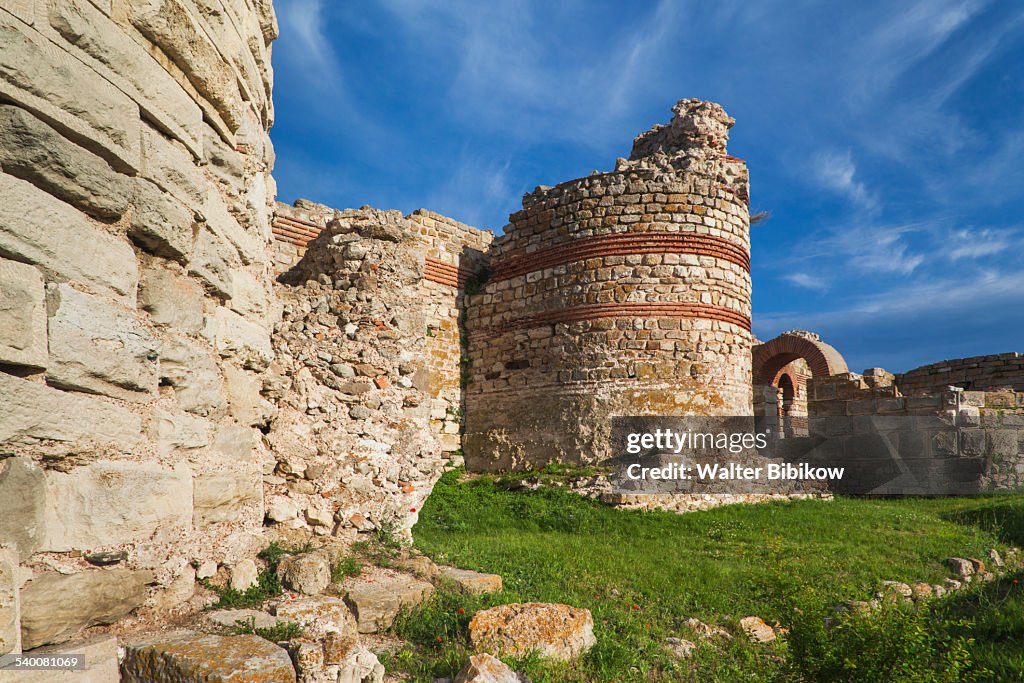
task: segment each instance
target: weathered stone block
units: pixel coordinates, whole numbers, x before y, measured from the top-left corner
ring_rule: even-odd
[[[131,195],[133,179],[113,170],[106,161],[69,140],[22,108],[3,105],[0,109],[0,165],[5,173],[27,181],[56,197],[93,216],[108,220],[116,220],[127,210]]]
[[[397,576],[378,579],[373,583],[359,582],[350,589],[345,597],[357,620],[359,633],[378,633],[386,630],[392,625],[401,608],[412,608],[430,597],[434,590],[432,584],[407,576]]]
[[[216,112],[228,125],[232,133],[242,124],[242,103],[234,74],[195,19],[182,3],[177,0],[132,0],[130,7],[132,23],[148,38],[161,48],[185,74],[198,91],[214,105]]]
[[[258,503],[262,509],[263,496],[262,477],[258,471],[253,470],[249,472],[221,473],[211,473],[196,475],[194,482],[194,508],[193,523],[198,528],[216,523],[234,521],[239,518],[242,508]]]
[[[205,635],[185,632],[160,636],[140,642],[127,644],[121,668],[121,683],[151,683],[155,681],[173,681],[179,683],[296,683],[295,671],[287,652],[273,643],[255,635],[225,636]]]
[[[47,353],[45,294],[43,279],[38,270],[28,265],[0,258],[0,363],[38,368],[46,368],[48,352]],[[0,130],[0,142],[3,135]]]
[[[244,264],[248,265],[264,261],[267,257],[268,240],[247,231],[230,212],[219,192],[211,191],[207,193],[206,201],[203,207],[203,212],[209,228],[234,248]]]
[[[336,634],[345,637],[353,637],[358,634],[355,620],[345,601],[339,598],[326,596],[318,596],[280,602],[273,609],[276,619],[295,623],[304,628],[307,636],[318,638],[328,633]]]
[[[144,176],[163,190],[171,194],[187,206],[201,207],[208,191],[207,182],[190,155],[158,132],[148,127],[143,127],[143,168]]]
[[[22,558],[27,558],[39,548],[44,533],[45,483],[43,471],[28,457],[12,457],[0,461],[0,543],[13,544]]]
[[[223,367],[226,391],[229,405],[229,414],[241,424],[248,426],[257,426],[265,423],[272,412],[272,407],[260,394],[262,383],[258,376],[235,367],[226,363]]]
[[[278,571],[283,584],[289,588],[308,595],[317,595],[323,592],[331,582],[331,573],[329,557],[319,551],[287,556],[280,561]]]
[[[37,576],[24,586],[21,594],[22,646],[25,650],[52,643],[61,643],[71,639],[83,628],[94,625],[114,623],[140,605],[146,600],[146,586],[156,580],[152,572],[123,569],[91,570],[69,575],[45,574]]]
[[[164,339],[161,349],[160,364],[160,375],[174,390],[179,406],[186,411],[205,416],[214,416],[219,414],[225,409],[225,400],[220,373],[211,354],[193,343],[181,338]]]
[[[124,170],[137,171],[140,166],[140,122],[138,106],[127,96],[93,70],[61,49],[41,35],[0,12],[0,95],[34,112],[75,140]]]
[[[211,425],[208,421],[182,413],[177,413],[158,408],[154,410],[150,432],[150,438],[156,445],[158,451],[163,455],[167,455],[173,452],[185,452],[206,447],[210,442]]]
[[[169,326],[181,331],[195,333],[203,328],[203,290],[198,284],[184,277],[178,276],[164,268],[153,267],[143,270],[138,293],[138,306],[150,314],[150,320],[156,324]]]
[[[439,575],[455,583],[464,593],[479,594],[502,591],[502,576],[495,574],[489,574],[453,567],[443,566],[438,568]]]
[[[169,470],[157,464],[115,461],[99,461],[64,473],[50,470],[46,474],[45,537],[41,544],[41,550],[57,552],[96,548],[158,538],[171,538],[190,527],[192,518],[193,490],[191,472],[185,467]]]
[[[211,292],[224,299],[229,299],[233,296],[232,269],[238,262],[237,253],[229,243],[204,225],[199,229],[194,246],[192,258],[188,265],[189,273],[201,278]]]
[[[203,334],[215,347],[222,357],[239,359],[246,367],[256,370],[264,370],[273,358],[269,332],[261,326],[246,319],[225,307],[218,307],[212,316],[208,317]]]
[[[108,443],[129,451],[141,438],[141,420],[137,415],[116,406],[83,396],[78,396],[54,389],[38,383],[0,373],[0,396],[4,396],[4,410],[0,412],[0,445],[29,444],[43,439],[70,442],[84,446],[90,443]]]
[[[202,110],[158,61],[141,45],[132,39],[124,30],[83,0],[67,0],[49,5],[49,23],[66,40],[84,53],[98,71],[134,99],[147,117],[183,143],[197,159],[202,156],[201,133]]]
[[[597,642],[593,632],[593,620],[589,610],[561,604],[539,603],[518,603],[502,605],[477,612],[470,624],[470,639],[476,651],[502,655],[523,655],[535,650],[542,656],[562,660],[569,660],[581,656]]]
[[[90,638],[37,648],[32,651],[33,656],[61,655],[71,653],[85,655],[85,670],[43,670],[11,672],[0,672],[0,683],[119,683],[118,639],[114,635],[101,635]]]
[[[148,251],[156,255],[183,263],[187,263],[193,251],[194,236],[192,212],[173,197],[164,193],[156,186],[144,180],[137,180],[131,218],[128,233],[129,237]]]
[[[17,653],[21,651],[20,596],[18,570],[19,561],[18,552],[14,549],[8,547],[0,546],[0,654]]]
[[[485,653],[471,656],[466,664],[454,679],[454,683],[526,683],[527,679],[517,673],[494,656]]]
[[[47,289],[51,314],[49,321],[50,362],[47,371],[48,382],[56,386],[101,394],[130,401],[146,401],[157,395],[159,343],[135,317],[94,296],[84,294],[67,285],[52,285]]]
[[[250,428],[232,425],[222,425],[218,430],[213,445],[213,449],[227,460],[234,462],[253,462],[255,455],[253,450],[257,447],[258,437],[258,432]]]
[[[70,280],[111,292],[134,305],[138,276],[136,255],[126,242],[94,226],[85,215],[27,182],[5,174],[0,174],[0,196],[5,198],[0,204],[0,255],[38,265],[50,279]]]

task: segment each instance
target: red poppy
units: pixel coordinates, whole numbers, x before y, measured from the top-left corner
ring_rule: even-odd
[[[460,614],[464,614],[465,611],[463,607],[462,609],[461,606],[458,610],[459,615]]]

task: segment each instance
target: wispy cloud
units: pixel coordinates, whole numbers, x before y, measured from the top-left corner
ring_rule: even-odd
[[[857,172],[856,166],[849,151],[841,152],[833,150],[826,150],[818,153],[814,159],[813,165],[816,179],[823,186],[844,195],[860,208],[871,211],[878,209],[878,200],[867,188],[865,184],[856,178]]]
[[[828,285],[822,278],[814,276],[804,272],[796,272],[785,275],[783,279],[799,287],[812,290],[820,291],[824,291],[828,289]]]

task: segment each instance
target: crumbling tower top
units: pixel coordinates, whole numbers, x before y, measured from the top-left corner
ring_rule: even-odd
[[[674,116],[668,124],[657,124],[634,139],[632,151],[629,160],[635,161],[658,154],[672,156],[697,156],[709,153],[725,154],[727,150],[728,132],[735,122],[718,103],[694,99],[680,99],[672,109]]]

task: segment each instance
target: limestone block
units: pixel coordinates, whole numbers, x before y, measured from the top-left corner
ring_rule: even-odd
[[[265,261],[269,241],[246,230],[230,212],[219,192],[211,189],[207,194],[206,202],[203,207],[203,214],[210,229],[234,248],[244,264],[248,265]]]
[[[231,270],[238,262],[237,252],[228,242],[205,225],[200,228],[195,240],[192,258],[188,265],[188,271],[201,279],[212,293],[224,299],[230,299],[233,295]]]
[[[272,405],[261,397],[260,391],[262,386],[259,376],[247,372],[229,364],[224,364],[223,370],[230,415],[241,424],[249,426],[257,426],[265,423],[272,412]]]
[[[230,683],[296,683],[295,671],[287,652],[273,643],[255,635],[223,636],[181,632],[172,634],[163,634],[147,640],[126,644],[124,658],[121,665],[121,683],[151,683],[155,681],[171,681],[183,683],[217,682]]]
[[[223,358],[237,358],[245,367],[257,370],[264,370],[273,358],[269,332],[262,326],[246,319],[225,307],[218,307],[212,316],[208,317],[203,334],[211,342]]]
[[[232,298],[228,304],[231,309],[241,315],[251,319],[261,319],[266,315],[270,301],[270,297],[266,284],[246,269],[234,269],[231,274],[232,278]]]
[[[251,428],[232,425],[222,425],[218,430],[213,445],[213,450],[224,456],[227,460],[235,462],[254,462],[256,455],[253,450],[257,447],[258,433]]]
[[[479,594],[502,591],[502,576],[495,574],[487,574],[454,567],[442,566],[438,568],[438,575],[454,582],[464,593]]]
[[[150,439],[156,443],[157,449],[162,455],[167,455],[173,452],[183,452],[203,448],[209,444],[211,439],[211,426],[208,421],[182,413],[176,413],[158,407],[154,411],[150,431]]]
[[[184,277],[178,276],[165,268],[153,267],[143,270],[138,293],[138,306],[150,314],[150,320],[156,324],[169,326],[181,331],[195,333],[203,328],[203,290],[198,284]]]
[[[562,604],[542,603],[512,603],[480,611],[472,619],[470,625],[470,640],[476,651],[502,655],[523,655],[535,649],[541,656],[562,660],[575,659],[590,649],[596,642],[593,630],[593,620],[589,610]]]
[[[234,610],[218,610],[207,613],[207,617],[214,623],[223,626],[233,626],[240,622],[246,623],[251,621],[256,628],[271,628],[275,626],[279,620],[273,616],[263,611],[252,609],[236,609]]]
[[[146,586],[155,580],[152,572],[123,569],[107,569],[86,571],[71,575],[45,574],[37,576],[24,586],[21,593],[22,647],[26,650],[52,643],[62,643],[73,638],[79,630],[88,626],[113,623],[144,603],[146,596]]]
[[[191,472],[182,465],[172,471],[154,463],[142,463],[122,461],[98,461],[65,473],[51,470],[46,472],[47,496],[45,514],[45,537],[41,544],[42,550],[56,552],[96,548],[158,538],[171,538],[190,527],[192,518],[193,492]]]
[[[0,373],[0,396],[4,396],[4,410],[0,412],[0,445],[28,444],[43,439],[70,442],[82,446],[91,443],[108,443],[129,451],[141,438],[141,419],[131,412],[102,401],[57,390],[38,383]]]
[[[485,653],[471,656],[466,664],[454,679],[454,683],[526,683],[527,679],[517,673],[494,656]]]
[[[184,144],[197,159],[202,156],[201,129],[202,113],[200,107],[151,54],[120,27],[83,0],[63,0],[49,5],[49,23],[62,37],[81,51],[98,72],[131,96],[148,119]]]
[[[67,285],[50,285],[48,289],[50,362],[47,371],[47,382],[55,386],[101,394],[129,401],[146,401],[157,395],[159,343],[135,317],[97,297],[82,293]]]
[[[85,215],[27,182],[5,174],[0,174],[0,196],[5,198],[0,204],[0,254],[39,266],[49,279],[70,280],[118,295],[134,306],[138,277],[137,263],[134,251],[126,242],[91,224]]]
[[[194,214],[173,197],[164,193],[156,186],[144,180],[138,180],[136,184],[131,218],[128,230],[128,236],[150,253],[186,264],[193,251],[194,233],[193,226]]]
[[[236,194],[240,194],[243,190],[242,180],[244,172],[244,161],[241,155],[223,141],[218,133],[208,125],[203,125],[203,150],[208,166],[208,170],[221,181],[227,184]]]
[[[47,353],[45,291],[41,274],[32,266],[0,258],[0,363],[38,368],[45,368],[47,363]],[[0,142],[3,135],[0,130]]]
[[[272,496],[267,506],[266,516],[273,521],[278,522],[286,522],[295,519],[298,515],[298,509],[296,503],[291,499],[285,496]]]
[[[258,577],[258,569],[255,562],[251,559],[243,559],[232,568],[230,582],[231,588],[238,591],[244,591],[256,584]]]
[[[199,474],[194,479],[194,508],[193,523],[198,529],[215,523],[234,521],[239,518],[242,509],[247,506],[259,503],[262,509],[263,495],[262,480],[259,471],[254,470],[249,472]]]
[[[116,172],[103,159],[72,142],[22,108],[3,105],[0,109],[0,165],[5,173],[27,181],[88,214],[106,220],[116,220],[126,211],[131,197],[132,181],[130,177]]]
[[[241,97],[234,74],[194,17],[179,0],[130,0],[129,5],[132,23],[148,38],[161,48],[184,73],[197,90],[211,103],[232,133],[242,124],[242,108]]]
[[[44,533],[45,483],[43,471],[28,457],[13,457],[0,460],[0,544],[13,544],[22,558],[27,558],[39,548]]]
[[[119,683],[118,639],[114,635],[101,635],[85,639],[37,648],[31,652],[35,656],[59,655],[71,653],[85,655],[85,670],[45,670],[10,672],[0,672],[0,683]]]
[[[326,596],[317,596],[293,600],[283,601],[274,606],[273,611],[278,620],[295,623],[304,628],[306,636],[317,638],[329,633],[347,637],[354,637],[357,633],[356,621],[345,601],[339,598]]]
[[[189,412],[206,416],[214,416],[220,414],[226,406],[221,375],[211,354],[198,346],[182,338],[165,338],[161,348],[160,365],[160,378],[174,388],[178,406]]]
[[[28,109],[110,162],[121,170],[138,172],[141,157],[140,146],[141,136],[138,106],[126,95],[90,68],[41,35],[5,14],[0,12],[0,96]]]
[[[750,640],[757,643],[766,643],[774,641],[777,636],[775,630],[761,618],[756,616],[747,616],[740,620],[740,630],[745,633]]]
[[[345,599],[355,615],[360,633],[377,633],[387,630],[392,625],[400,610],[413,607],[428,599],[433,592],[433,584],[400,574],[399,576],[381,578],[372,583],[364,581],[357,582],[346,594]]]
[[[144,127],[142,144],[144,176],[163,190],[171,194],[187,206],[200,208],[205,200],[207,189],[207,182],[187,151],[180,149],[158,132],[148,127]]]
[[[278,566],[278,573],[284,585],[288,588],[309,595],[317,595],[323,592],[330,583],[331,579],[330,559],[324,554],[319,552],[312,552],[286,556],[281,560]]]
[[[35,24],[35,13],[34,0],[8,0],[3,4],[3,9],[9,12],[29,25]]]
[[[21,651],[20,601],[20,588],[18,574],[19,556],[15,549],[8,547],[0,546],[0,654],[17,653]]]
[[[382,683],[386,671],[376,655],[363,645],[357,643],[347,654],[344,660],[340,663],[337,683]]]

